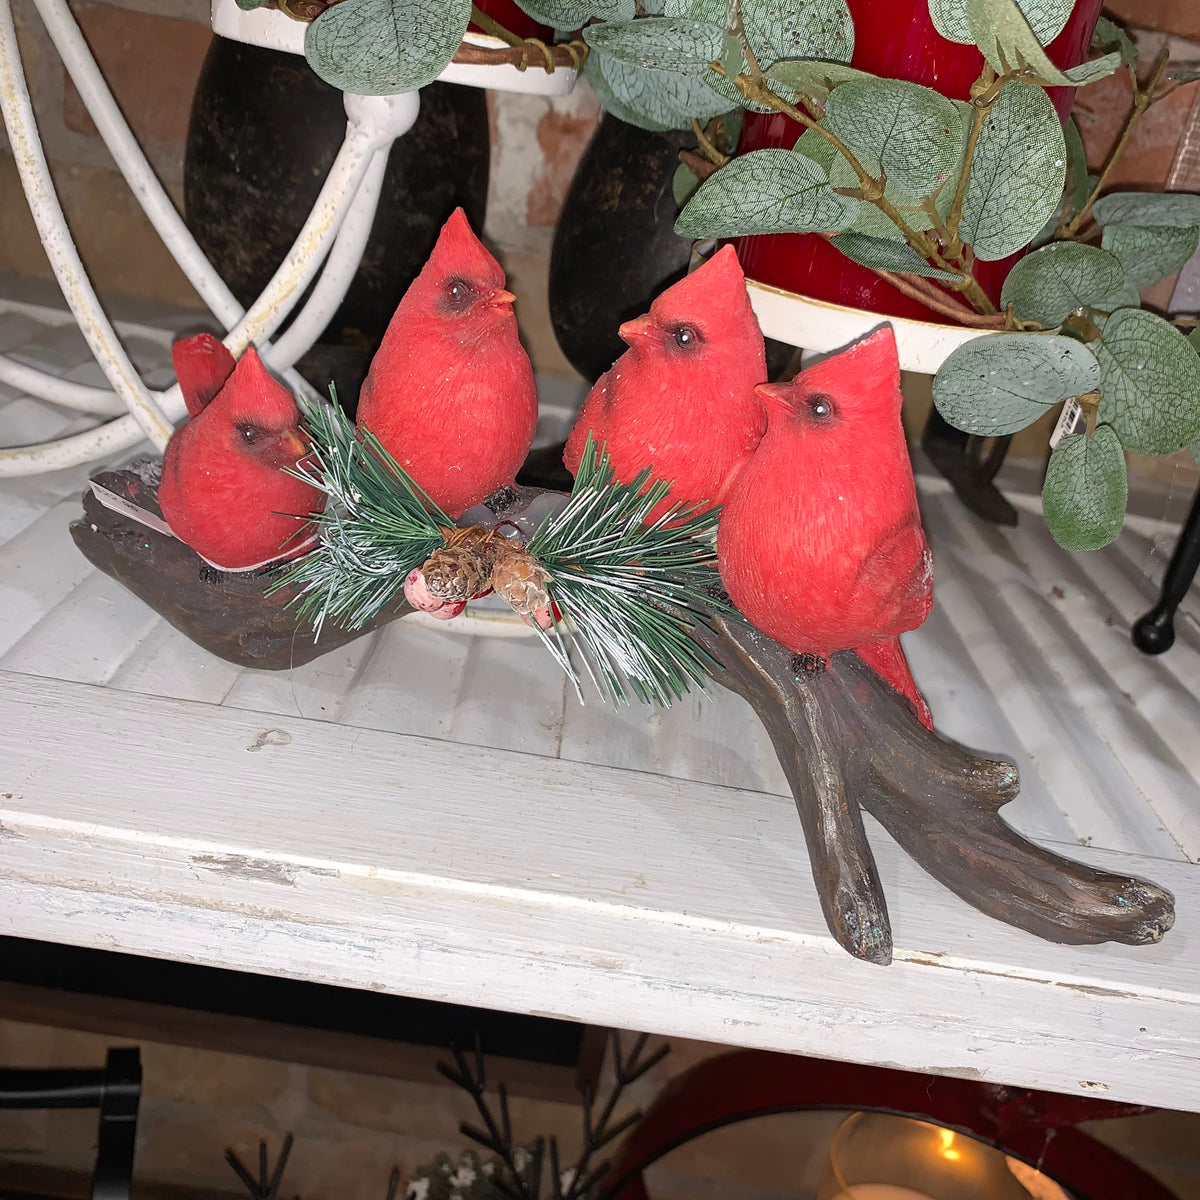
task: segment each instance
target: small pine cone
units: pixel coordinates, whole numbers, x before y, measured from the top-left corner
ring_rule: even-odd
[[[550,598],[546,586],[551,576],[523,549],[515,546],[502,549],[493,567],[491,578],[491,586],[519,615],[526,616],[549,606]]]
[[[432,596],[448,602],[467,601],[487,588],[492,559],[490,552],[481,556],[478,546],[467,541],[436,550],[421,568],[427,588]]]

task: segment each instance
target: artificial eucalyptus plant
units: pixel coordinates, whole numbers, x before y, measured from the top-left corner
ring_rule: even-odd
[[[1165,54],[1141,84],[1135,45],[1113,22],[1101,20],[1092,48],[1102,56],[1064,71],[1042,49],[1063,30],[1075,0],[930,0],[930,16],[943,38],[978,45],[986,62],[965,103],[911,82],[880,78],[850,67],[854,27],[844,0],[665,0],[662,16],[603,21],[585,28],[592,85],[621,118],[652,127],[693,125],[705,161],[685,160],[696,182],[675,227],[682,236],[712,238],[783,232],[821,233],[839,250],[944,316],[986,332],[948,357],[934,380],[934,402],[948,422],[973,435],[1014,434],[1066,400],[1068,409],[1056,430],[1043,492],[1044,515],[1055,538],[1068,549],[1096,549],[1115,539],[1122,527],[1127,501],[1125,450],[1165,456],[1193,444],[1200,434],[1200,345],[1141,304],[1138,290],[1178,270],[1195,252],[1200,231],[1200,197],[1185,194],[1101,193],[1132,128],[1150,106],[1196,75],[1167,72]],[[1079,131],[1072,120],[1064,129],[1046,88],[1083,86],[1122,68],[1129,73],[1133,94],[1126,127],[1100,176],[1089,176]],[[734,101],[744,109],[783,113],[805,128],[793,149],[763,149],[729,159],[701,124]],[[976,279],[976,262],[1001,259],[1035,245],[1009,274],[997,306]]]
[[[1195,443],[1200,435],[1200,344],[1140,304],[1138,290],[1174,272],[1194,253],[1200,233],[1200,195],[1102,192],[1131,129],[1149,107],[1197,74],[1168,72],[1165,54],[1140,83],[1135,44],[1111,21],[1099,22],[1092,61],[1061,71],[1042,49],[1063,30],[1076,0],[929,0],[930,16],[943,38],[979,47],[986,62],[968,101],[951,100],[926,87],[853,69],[854,26],[846,0],[517,0],[527,14],[565,34],[583,29],[587,77],[605,109],[646,130],[694,129],[698,150],[684,153],[675,193],[684,205],[675,228],[683,237],[712,238],[783,232],[815,233],[910,296],[982,334],[947,358],[934,380],[934,402],[950,424],[981,437],[1016,433],[1065,400],[1042,492],[1046,519],[1055,538],[1068,549],[1098,549],[1119,535],[1127,502],[1125,451],[1165,456]],[[511,35],[464,0],[305,0],[307,57],[319,75],[347,90],[382,94],[425,85],[450,62],[471,20],[511,41]],[[1046,88],[1084,86],[1120,69],[1129,73],[1133,96],[1124,132],[1099,176],[1089,176],[1078,127],[1061,122]],[[764,149],[730,158],[742,110],[784,113],[805,128],[792,149]],[[1002,259],[1030,246],[1037,247],[1012,270],[996,305],[976,279],[976,262]],[[296,15],[300,0],[237,0],[245,9],[273,3]]]

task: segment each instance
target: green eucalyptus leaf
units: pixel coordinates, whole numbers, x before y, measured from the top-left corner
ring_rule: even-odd
[[[806,129],[794,145],[794,151],[803,154],[821,164],[828,173],[835,162],[841,158],[837,148],[813,129]]]
[[[609,84],[603,56],[594,53],[589,55],[584,65],[584,72],[599,103],[606,113],[621,121],[649,131],[662,132],[674,127],[674,122],[651,120],[638,110],[625,103]],[[613,60],[608,60],[608,70],[619,71],[636,71],[636,68],[627,68]]]
[[[525,13],[541,23],[560,30],[578,30],[593,16],[606,21],[621,21],[633,19],[636,13],[635,0],[516,0],[517,4]]]
[[[1099,549],[1115,540],[1122,529],[1128,497],[1126,465],[1120,441],[1109,426],[1100,424],[1089,439],[1084,433],[1065,436],[1051,454],[1043,487],[1043,513],[1049,530],[1059,545],[1068,550],[1079,551]]]
[[[1155,227],[1119,224],[1104,227],[1101,246],[1120,260],[1132,287],[1139,290],[1178,271],[1194,254],[1200,241],[1200,228],[1195,226]]]
[[[621,22],[605,22],[584,29],[584,39],[593,51],[606,55],[620,62],[643,69],[699,75],[707,69],[709,63],[720,56],[724,34],[720,26],[682,18],[655,17]]]
[[[1098,21],[1092,38],[1091,49],[1098,53],[1117,52],[1123,65],[1132,69],[1136,67],[1139,55],[1138,48],[1123,28],[1102,15]]]
[[[870,74],[844,64],[821,59],[791,59],[774,64],[764,72],[769,80],[801,92],[810,93],[823,100],[837,87],[851,81],[865,82],[879,78]]]
[[[432,82],[450,62],[467,29],[471,10],[470,0],[448,0],[433,6],[422,0],[343,0],[327,9],[308,26],[305,38],[305,58],[319,77],[339,90],[362,95],[386,95],[418,89]]]
[[[1115,53],[1064,71],[1056,67],[1046,55],[1035,31],[1016,0],[966,0],[966,22],[973,40],[998,75],[1020,67],[1027,67],[1035,73],[1037,83],[1052,86],[1082,86],[1112,73],[1120,65],[1120,56]]]
[[[1064,126],[1064,136],[1067,159],[1067,174],[1066,179],[1067,201],[1072,215],[1082,209],[1090,195],[1092,186],[1087,169],[1086,152],[1078,126],[1072,115]]]
[[[871,79],[845,82],[828,96],[825,124],[845,144],[870,174],[884,177],[904,191],[919,198],[937,193],[955,173],[963,153],[963,127],[958,111],[950,101],[930,89],[900,80]]]
[[[741,0],[741,14],[747,39],[763,69],[781,60],[801,58],[817,58],[848,63],[854,48],[854,25],[846,0]]]
[[[1027,245],[1058,206],[1063,190],[1066,154],[1063,129],[1052,103],[1042,88],[1011,83],[1004,87],[984,122],[977,145],[965,196],[959,234],[981,260],[993,260],[1005,257]]]
[[[1119,306],[1114,300],[1126,297],[1128,291],[1124,268],[1118,258],[1104,250],[1068,240],[1048,245],[1030,254],[1014,265],[1004,283],[1001,295],[1001,308],[1012,303],[1016,315],[1023,320],[1035,321],[1047,328],[1058,326],[1076,309],[1087,307],[1110,311]]]
[[[1061,32],[1073,8],[1074,0],[1018,0],[1021,10],[1041,45],[1045,46]],[[974,40],[968,25],[966,12],[967,0],[929,0],[929,12],[935,27],[941,35],[949,40],[970,45]]]
[[[1151,455],[1170,454],[1191,443],[1200,433],[1200,360],[1193,346],[1169,322],[1143,309],[1127,308],[1117,311],[1104,323],[1102,340],[1091,344],[1101,367],[1100,420],[1111,425],[1128,450]]]
[[[1100,366],[1088,347],[1071,338],[1030,334],[1009,334],[977,337],[956,349],[944,362],[933,380],[933,399],[939,413],[954,427],[980,437],[1012,434],[1030,425],[1058,402],[1097,390],[1100,379]]]
[[[676,169],[672,181],[672,191],[674,200],[680,208],[684,207],[700,185],[701,179],[689,165],[681,162]]]
[[[244,11],[251,11],[264,6],[270,0],[236,0],[237,6]]]
[[[773,64],[790,59],[823,59],[837,63],[848,61],[853,51],[854,41],[853,23],[845,0],[741,0],[741,15],[746,38],[764,72]],[[722,59],[728,78],[711,73],[705,75],[705,82],[732,102],[754,111],[769,112],[768,107],[744,99],[732,79],[747,70],[739,45],[736,56],[729,50],[731,63]],[[666,13],[725,24],[725,0],[667,0]],[[772,76],[777,92],[789,102],[796,98],[785,79]]]
[[[939,280],[956,280],[958,276],[931,266],[904,242],[891,239],[879,239],[848,231],[831,237],[831,244],[854,261],[868,267],[895,272],[916,274]]]
[[[701,79],[685,75],[642,68],[625,63],[606,54],[593,52],[587,59],[586,70],[594,91],[601,105],[619,119],[648,130],[687,129],[693,117],[703,121],[728,110],[728,103],[705,85]]]
[[[758,233],[832,231],[842,231],[852,222],[860,202],[832,191],[826,171],[817,163],[803,155],[780,149],[766,149],[738,156],[704,182],[676,221],[675,232],[682,237],[731,237]]]
[[[1186,69],[1175,71],[1171,71],[1166,74],[1169,80],[1178,82],[1182,84],[1193,82],[1200,79],[1200,70]]]
[[[1092,213],[1099,225],[1124,224],[1158,227],[1200,226],[1200,195],[1185,193],[1123,192],[1109,194],[1098,199],[1092,209]]]

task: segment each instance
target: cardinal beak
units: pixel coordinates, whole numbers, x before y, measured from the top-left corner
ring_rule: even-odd
[[[510,306],[516,301],[516,296],[507,290],[499,289],[491,292],[488,301],[489,306],[496,307]]]
[[[618,334],[627,345],[633,347],[637,341],[651,339],[656,335],[655,326],[649,317],[643,316],[626,322],[619,327]]]
[[[305,441],[296,433],[291,431],[286,431],[280,439],[280,444],[288,459],[299,460],[309,453],[309,448]]]
[[[762,401],[769,412],[793,412],[794,410],[789,398],[790,385],[786,383],[764,383],[755,386],[755,393]]]

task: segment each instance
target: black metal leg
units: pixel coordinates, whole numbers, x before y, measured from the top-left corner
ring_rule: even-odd
[[[139,1050],[135,1048],[109,1049],[104,1070],[0,1070],[0,1108],[29,1109],[94,1108],[100,1109],[98,1146],[91,1191],[92,1200],[130,1200],[142,1075]]]
[[[109,1049],[103,1080],[97,1153],[92,1184],[91,1200],[129,1200],[131,1188],[142,1077],[139,1050],[133,1049]]]
[[[1174,620],[1176,611],[1188,592],[1200,567],[1200,490],[1198,490],[1164,576],[1158,604],[1135,623],[1132,630],[1132,639],[1135,646],[1146,654],[1160,654],[1169,649],[1175,640]]]
[[[1017,512],[996,487],[993,481],[1003,462],[1012,438],[1008,436],[988,439],[971,436],[950,426],[934,408],[930,412],[922,435],[921,446],[935,467],[950,483],[961,502],[979,517],[994,524],[1013,526],[1017,524]]]

